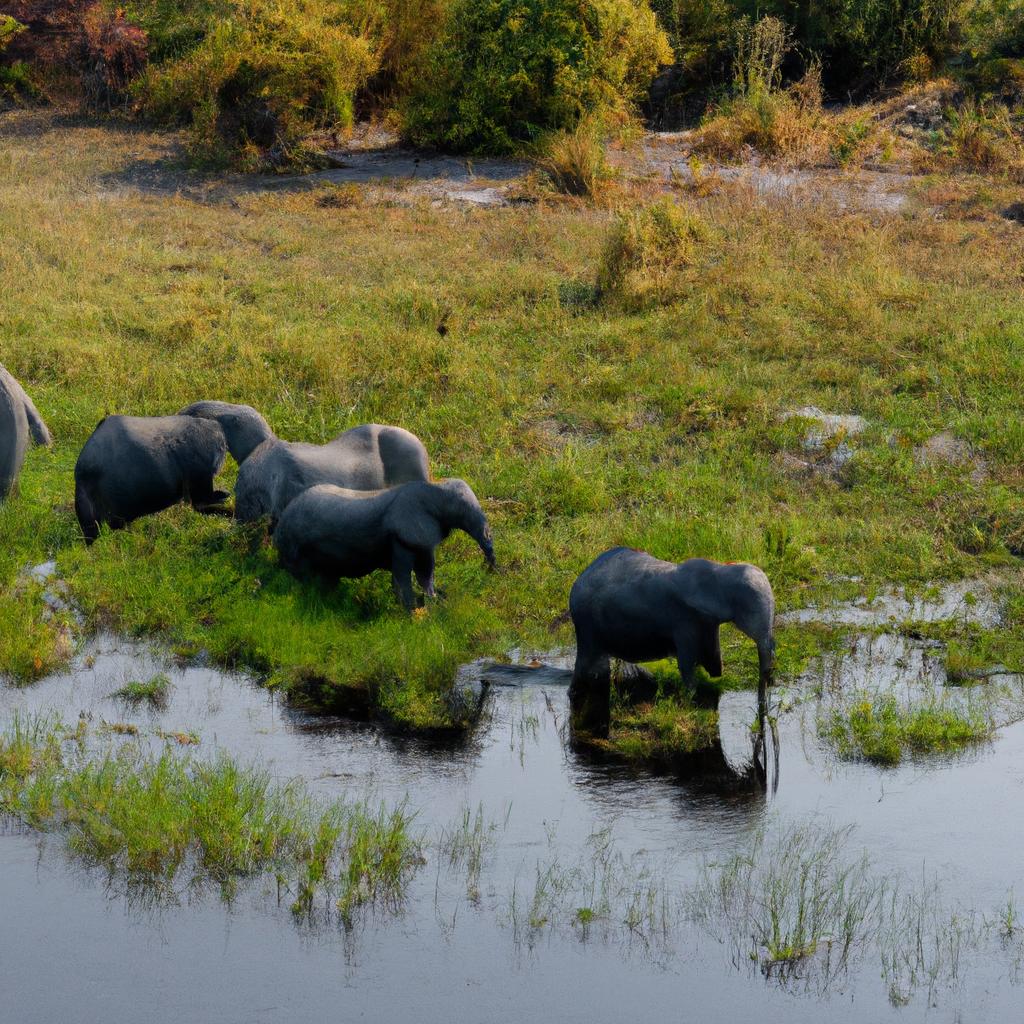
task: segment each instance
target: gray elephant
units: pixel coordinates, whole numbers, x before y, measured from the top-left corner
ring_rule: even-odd
[[[220,471],[228,450],[246,455],[246,438],[232,436],[233,448],[217,420],[190,416],[134,417],[115,415],[103,418],[83,447],[75,467],[75,510],[87,544],[97,539],[102,523],[118,529],[140,518],[187,500],[199,512],[217,511],[229,495],[214,488],[214,479]]]
[[[240,522],[251,522],[268,515],[273,526],[296,497],[311,487],[324,483],[359,491],[374,491],[414,481],[428,481],[430,477],[428,455],[422,442],[413,434],[399,427],[367,423],[350,429],[324,445],[284,441],[274,438],[264,441],[240,466],[236,487],[235,515]]]
[[[50,433],[32,401],[18,382],[4,367],[0,364],[0,502],[15,490],[30,442],[40,446],[49,446],[52,442]]]
[[[610,657],[634,663],[675,657],[685,686],[695,689],[697,665],[702,665],[713,678],[723,673],[718,629],[722,623],[731,623],[756,642],[759,660],[759,695],[762,706],[774,667],[774,597],[767,576],[757,567],[743,563],[720,563],[696,557],[679,564],[659,560],[640,550],[618,547],[603,553],[582,572],[571,589],[569,607],[577,638],[577,653],[570,693],[574,722],[582,729],[600,735],[607,734],[610,715]]]
[[[264,442],[274,439],[274,433],[264,417],[250,405],[236,404],[219,401],[199,401],[179,411],[178,415],[213,420],[221,427],[230,453],[240,466]]]
[[[410,611],[415,604],[411,577],[414,573],[427,599],[434,597],[435,548],[455,529],[462,529],[478,543],[490,568],[496,566],[491,532],[476,496],[465,482],[456,479],[434,482],[415,481],[377,492],[357,491],[319,484],[303,492],[285,508],[272,536],[283,566],[298,578],[318,577],[327,582],[367,575],[378,569],[390,569],[396,595]]]

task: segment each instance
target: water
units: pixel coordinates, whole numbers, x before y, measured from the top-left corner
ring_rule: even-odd
[[[936,876],[948,903],[995,913],[1018,878],[1024,829],[1019,809],[1024,790],[1024,726],[1010,725],[991,743],[960,757],[913,762],[895,770],[839,763],[814,739],[815,702],[798,691],[779,721],[778,788],[767,795],[745,784],[687,783],[596,763],[571,749],[565,731],[567,672],[559,668],[492,670],[484,719],[474,738],[454,747],[406,739],[289,709],[247,680],[208,668],[174,666],[143,647],[103,637],[67,672],[25,689],[0,688],[0,725],[18,709],[139,725],[138,741],[161,749],[157,729],[198,733],[197,757],[222,749],[267,767],[283,781],[299,776],[324,795],[410,801],[425,839],[426,863],[415,876],[400,912],[371,911],[351,933],[332,922],[318,927],[294,922],[272,881],[258,880],[227,907],[213,893],[183,890],[176,903],[156,902],[114,877],[69,859],[60,838],[0,828],[0,1022],[146,1022],[311,1020],[517,1022],[522,1020],[613,1021],[640,1014],[674,1019],[862,1022],[887,1020],[996,1021],[1016,1019],[1018,942],[966,952],[957,978],[912,991],[908,1006],[894,1008],[877,956],[868,951],[852,972],[824,983],[813,969],[803,981],[764,976],[728,942],[677,915],[662,928],[621,924],[622,896],[612,899],[620,919],[581,928],[571,914],[590,894],[575,888],[543,906],[550,920],[531,928],[529,918],[539,872],[564,878],[575,866],[587,877],[597,849],[613,847],[606,876],[627,887],[645,872],[672,904],[697,880],[702,862],[746,849],[758,828],[811,819],[854,826],[851,853],[869,850],[880,873]],[[478,805],[494,826],[475,894],[463,868],[453,868],[435,846],[439,831]],[[726,694],[721,710],[724,760],[740,769],[750,756],[751,694]],[[130,708],[108,695],[131,679],[146,679],[165,671],[174,683],[166,709]]]

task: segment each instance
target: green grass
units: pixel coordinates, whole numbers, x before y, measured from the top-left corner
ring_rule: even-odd
[[[172,687],[171,681],[167,675],[160,673],[145,681],[130,681],[113,693],[110,696],[131,705],[140,705],[147,704],[157,708],[166,707]]]
[[[89,626],[159,637],[181,652],[207,650],[218,663],[249,667],[313,703],[365,711],[418,730],[462,727],[445,696],[457,664],[477,657],[571,642],[571,627],[551,625],[564,611],[571,582],[598,552],[614,544],[636,545],[670,560],[698,555],[762,564],[784,609],[850,592],[849,575],[865,591],[971,576],[999,566],[1013,573],[1020,524],[1024,326],[1019,276],[1024,234],[1000,218],[937,219],[922,206],[891,218],[759,202],[726,188],[696,210],[715,237],[715,261],[689,270],[669,301],[637,312],[611,304],[562,303],[561,296],[594,284],[614,218],[604,209],[554,202],[466,212],[415,199],[324,207],[311,195],[286,192],[221,199],[167,161],[174,139],[115,127],[61,126],[36,114],[13,114],[26,128],[0,143],[0,357],[32,394],[57,438],[54,450],[30,452],[19,496],[0,507],[0,671],[34,679],[67,656],[38,588],[21,582],[23,567],[54,556]],[[470,541],[455,535],[438,550],[438,578],[449,598],[413,619],[396,608],[384,575],[322,591],[296,582],[278,567],[274,551],[226,520],[174,509],[83,547],[72,514],[72,471],[79,447],[105,413],[165,414],[201,397],[250,402],[287,438],[324,441],[359,421],[399,422],[424,438],[438,476],[461,475],[475,488],[493,524],[501,572],[488,576]],[[865,415],[870,423],[844,482],[791,473],[782,455],[800,451],[800,424],[778,420],[781,410],[806,405]],[[966,467],[917,465],[913,446],[944,428],[966,438],[988,460],[989,476],[974,484]],[[753,646],[729,634],[723,651],[731,685],[755,685]],[[780,657],[795,665],[819,640],[813,626],[780,635]],[[122,188],[130,174],[205,194]],[[1022,587],[1011,582],[1016,610],[999,637],[1020,629]]]
[[[695,706],[678,694],[659,698],[654,702],[616,708],[607,741],[597,741],[601,747],[617,754],[632,762],[671,765],[685,760],[687,756],[710,748],[718,742],[718,713],[714,710]]]
[[[862,696],[842,708],[836,708],[820,727],[820,734],[831,743],[842,757],[865,760],[886,765],[898,764],[906,754],[923,754],[958,750],[990,738],[995,728],[992,719],[976,706],[962,707],[937,698],[923,704],[907,707],[900,704],[893,695]]]
[[[16,717],[0,736],[0,813],[16,816],[37,829],[60,832],[70,850],[84,861],[145,883],[174,885],[181,877],[214,883],[229,900],[241,880],[271,873],[292,897],[293,911],[307,914],[317,893],[334,895],[342,921],[350,925],[359,906],[366,904],[392,905],[400,901],[405,882],[421,860],[411,828],[412,816],[404,806],[375,809],[358,802],[316,800],[299,783],[277,784],[266,771],[240,764],[225,753],[205,762],[167,748],[158,758],[145,757],[132,743],[98,749],[88,744],[84,722],[74,734],[50,719]]]

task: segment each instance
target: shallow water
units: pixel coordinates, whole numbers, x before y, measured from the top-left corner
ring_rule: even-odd
[[[1015,1019],[1019,999],[1012,948],[965,955],[956,978],[913,991],[908,1006],[894,1009],[877,958],[868,953],[854,971],[825,984],[813,973],[799,981],[764,976],[730,944],[682,918],[630,929],[613,920],[583,930],[565,914],[591,894],[569,890],[538,927],[527,921],[539,874],[588,865],[610,835],[616,853],[610,873],[630,887],[644,872],[671,901],[697,879],[701,862],[743,850],[760,827],[813,818],[856,827],[849,840],[854,854],[866,847],[882,872],[936,875],[949,904],[997,912],[1019,874],[1024,827],[1018,810],[1024,790],[1024,726],[1009,726],[995,741],[960,757],[911,763],[895,771],[838,763],[814,740],[814,701],[798,699],[779,719],[778,787],[768,796],[748,787],[685,783],[593,763],[567,747],[564,729],[567,673],[559,667],[492,669],[484,719],[474,739],[455,748],[389,736],[334,719],[294,712],[244,678],[201,667],[175,667],[138,645],[100,639],[71,670],[26,689],[0,688],[0,725],[19,709],[139,725],[139,741],[161,748],[157,729],[198,733],[197,757],[222,749],[268,767],[283,780],[299,776],[324,795],[410,801],[425,839],[426,865],[415,875],[400,913],[370,912],[353,931],[296,924],[267,881],[245,888],[229,908],[212,893],[182,893],[178,905],[161,904],[67,858],[60,838],[0,828],[0,1019],[22,1022],[133,1020],[138,1022],[320,1020],[419,1021],[613,1021],[640,1014],[712,1020],[829,1021],[933,1020],[996,1021]],[[440,829],[479,805],[494,828],[474,899],[464,869],[451,867],[434,843]],[[749,756],[752,695],[740,692],[722,698],[722,736],[726,759],[740,767]],[[174,683],[166,710],[132,709],[108,695],[131,679],[146,679],[165,670]]]

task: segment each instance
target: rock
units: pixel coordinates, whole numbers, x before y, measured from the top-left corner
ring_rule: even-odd
[[[812,450],[819,448],[827,441],[840,433],[847,437],[859,435],[868,427],[868,421],[859,415],[826,413],[813,405],[783,412],[781,419],[786,420],[797,418],[812,420],[817,428],[810,431],[805,440],[805,448]]]
[[[783,421],[795,418],[810,420],[814,425],[801,441],[803,449],[811,458],[801,459],[785,452],[782,457],[783,467],[789,471],[824,474],[839,479],[854,460],[855,450],[845,439],[858,436],[868,427],[868,421],[859,415],[826,413],[813,405],[783,412],[780,417]]]
[[[948,465],[970,468],[969,479],[975,483],[981,483],[987,476],[988,468],[984,459],[977,455],[970,444],[947,431],[932,436],[914,450],[914,457],[918,465],[925,466]]]

